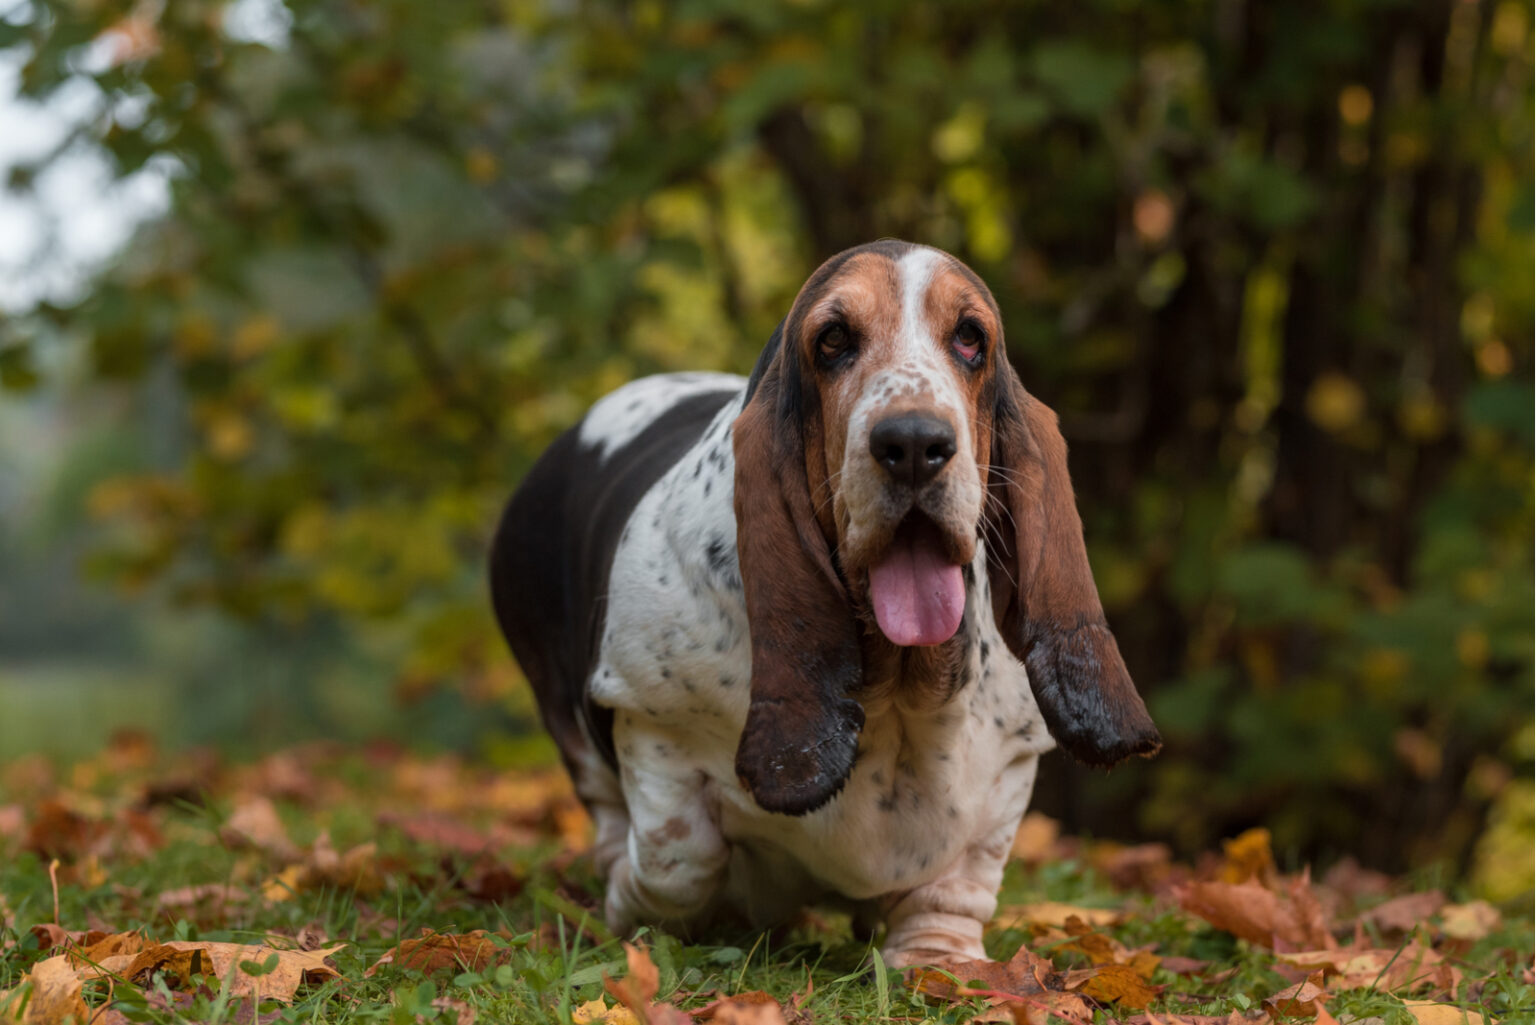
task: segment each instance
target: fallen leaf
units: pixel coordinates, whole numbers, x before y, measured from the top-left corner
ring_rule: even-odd
[[[1479,1012],[1467,1010],[1455,1005],[1430,1001],[1404,1000],[1403,1004],[1419,1025],[1489,1025],[1488,1020]]]
[[[631,944],[624,943],[628,969],[625,979],[615,980],[605,974],[603,979],[605,990],[634,1014],[638,1020],[646,1025],[692,1025],[693,1018],[669,1004],[653,1004],[659,988],[659,972],[646,950]]]
[[[31,990],[22,1019],[23,1025],[60,1025],[71,1018],[78,1025],[82,1025],[90,1020],[91,1012],[83,997],[83,984],[70,964],[67,955],[56,955],[33,965],[28,976]]]
[[[34,853],[45,862],[55,858],[71,862],[85,855],[105,834],[107,827],[105,823],[89,819],[58,801],[50,799],[42,802],[38,807],[23,844],[23,849]]]
[[[1066,983],[1066,988],[1073,989],[1102,1002],[1113,1002],[1130,1009],[1145,1009],[1162,990],[1162,986],[1151,986],[1142,975],[1130,965],[1111,963],[1084,970],[1091,974],[1079,985],[1074,986],[1071,981]]]
[[[1053,855],[1060,832],[1060,823],[1034,810],[1025,815],[1016,833],[1011,852],[1013,858],[1032,864],[1043,862]]]
[[[787,1025],[782,1007],[777,999],[762,991],[750,991],[719,1000],[688,1014],[703,1025]]]
[[[945,1000],[997,993],[1019,996],[1042,993],[1049,989],[1061,989],[1061,975],[1050,961],[1021,946],[1008,962],[976,960],[955,963],[946,967],[948,974],[930,969],[912,969],[908,977],[909,987],[925,995]],[[957,987],[951,975],[961,983]]]
[[[1182,908],[1218,928],[1253,943],[1272,948],[1282,945],[1292,949],[1330,948],[1336,945],[1326,925],[1320,905],[1310,891],[1306,873],[1289,884],[1287,894],[1277,893],[1253,881],[1237,884],[1214,882],[1194,882],[1175,888],[1175,894]]]
[[[26,817],[22,805],[13,803],[0,806],[0,842],[20,839],[26,833]]]
[[[1198,976],[1205,972],[1212,962],[1180,956],[1168,956],[1161,959],[1160,967],[1176,975],[1191,976]]]
[[[177,988],[186,987],[195,975],[208,975],[220,981],[229,980],[229,992],[233,996],[290,1003],[301,985],[316,985],[342,976],[325,959],[346,945],[340,944],[314,951],[280,950],[264,945],[250,945],[208,941],[171,941],[166,943],[145,945],[139,952],[102,958],[94,965],[85,965],[78,970],[82,979],[113,975],[140,982],[157,972],[174,977]],[[273,968],[252,973],[244,966],[253,964],[265,967],[270,961]]]
[[[1305,981],[1286,988],[1263,1001],[1262,1006],[1272,1017],[1316,1017],[1318,1008],[1329,995],[1318,985],[1311,981]]]
[[[1220,877],[1222,882],[1235,884],[1254,879],[1265,885],[1273,884],[1276,873],[1271,847],[1271,836],[1268,829],[1260,827],[1247,830],[1234,839],[1223,841],[1224,859]]]
[[[453,1025],[474,1025],[476,1018],[476,1011],[468,1002],[447,996],[438,996],[431,1001],[431,1006],[440,1010],[452,1011],[454,1016]]]
[[[1430,988],[1438,992],[1454,992],[1461,979],[1461,973],[1437,952],[1414,940],[1400,947],[1376,949],[1353,946],[1341,949],[1278,953],[1276,960],[1310,972],[1320,970],[1332,977],[1335,990],[1371,988],[1389,992]]]
[[[1069,919],[1074,917],[1091,926],[1107,926],[1115,924],[1123,919],[1121,913],[1112,909],[1086,908],[1064,903],[1046,901],[1005,907],[994,916],[993,925],[999,928],[1015,927],[1021,924],[1038,925],[1060,928],[1064,926]]]
[[[1129,949],[1111,936],[1091,930],[1081,919],[1071,915],[1064,925],[1065,930],[1073,939],[1071,943],[1064,945],[1062,949],[1081,953],[1095,965],[1112,965],[1130,967],[1140,978],[1149,980],[1162,960],[1148,947]]]
[[[1475,900],[1469,903],[1447,905],[1440,910],[1442,931],[1449,937],[1460,940],[1473,941],[1485,938],[1502,924],[1502,916],[1495,906],[1484,900]]]
[[[572,1019],[574,1025],[633,1025],[640,1025],[640,1021],[630,1009],[622,1005],[611,1007],[600,997],[573,1008]]]
[[[263,796],[248,796],[241,800],[219,830],[220,841],[232,849],[256,849],[279,861],[285,862],[297,860],[300,852],[289,837],[271,800]]]
[[[1446,904],[1446,898],[1439,889],[1425,892],[1409,894],[1391,899],[1364,912],[1357,918],[1361,924],[1374,927],[1381,932],[1394,935],[1400,935],[1411,931],[1419,925],[1424,924]]]
[[[488,934],[485,930],[476,930],[467,934],[445,934],[425,930],[421,937],[403,941],[383,955],[365,971],[364,977],[372,977],[382,966],[389,965],[430,974],[441,971],[477,971],[492,965],[504,963],[509,959],[511,951],[505,942],[509,934],[503,933]]]
[[[1128,846],[1109,843],[1095,844],[1087,857],[1094,869],[1106,876],[1115,887],[1122,889],[1156,890],[1173,875],[1172,850],[1165,844],[1155,842]]]

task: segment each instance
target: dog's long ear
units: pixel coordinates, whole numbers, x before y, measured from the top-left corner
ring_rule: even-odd
[[[999,550],[989,552],[994,615],[1007,644],[1026,667],[1034,696],[1052,735],[1076,760],[1107,767],[1132,755],[1150,756],[1158,751],[1162,742],[1109,631],[1091,572],[1067,468],[1066,446],[1053,411],[1027,393],[1006,359],[999,368],[992,454],[993,471],[988,482],[989,539]]]
[[[838,793],[851,770],[864,717],[862,707],[850,696],[861,682],[862,666],[856,625],[846,592],[832,564],[831,553],[812,509],[804,451],[802,395],[796,353],[781,324],[763,353],[749,383],[746,405],[734,425],[735,489],[738,552],[752,645],[750,707],[736,755],[736,771],[761,807],[769,811],[801,816],[822,806]]]

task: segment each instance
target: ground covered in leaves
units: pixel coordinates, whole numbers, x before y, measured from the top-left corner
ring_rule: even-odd
[[[1249,831],[1191,866],[1174,863],[1160,845],[1126,847],[1062,837],[1051,821],[1032,815],[1021,830],[986,949],[997,961],[897,974],[851,932],[846,916],[808,911],[792,928],[695,945],[653,932],[624,943],[597,920],[600,888],[584,855],[589,824],[559,770],[498,771],[382,746],[364,750],[312,746],[233,766],[206,752],[164,758],[142,737],[122,736],[97,758],[65,768],[31,757],[0,766],[0,1022],[378,1022],[468,1025],[478,1021],[751,1025],[840,1021],[1146,1023],[1378,1022],[1393,1025],[1532,1020],[1533,995],[1531,902],[1501,907],[1468,897],[1451,880],[1387,878],[1346,862],[1320,875],[1278,869],[1264,830]]]

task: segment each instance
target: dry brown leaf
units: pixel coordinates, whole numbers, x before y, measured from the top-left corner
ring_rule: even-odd
[[[243,798],[219,830],[220,841],[232,849],[255,849],[283,862],[298,860],[299,850],[290,839],[272,802],[264,796],[255,795]]]
[[[782,1007],[778,1000],[764,991],[750,991],[719,1000],[688,1014],[702,1025],[787,1025]]]
[[[1095,965],[1117,965],[1130,967],[1141,978],[1149,980],[1159,965],[1161,958],[1154,954],[1150,946],[1130,950],[1111,936],[1093,931],[1081,920],[1072,915],[1064,925],[1065,930],[1074,940],[1062,948],[1083,954]]]
[[[1430,1001],[1404,1000],[1403,1004],[1419,1025],[1489,1025],[1489,1020],[1477,1011],[1471,1011],[1455,1005]]]
[[[617,980],[604,976],[604,986],[607,992],[631,1011],[644,1025],[692,1025],[693,1018],[669,1004],[657,1004],[653,1003],[659,988],[659,971],[644,948],[624,943],[628,969],[625,979]]]
[[[431,1006],[438,1009],[452,1011],[454,1015],[454,1025],[474,1025],[476,1018],[476,1011],[470,1004],[465,1001],[445,996],[438,996],[431,1001]]]
[[[1171,849],[1165,844],[1155,842],[1128,846],[1106,843],[1095,844],[1088,854],[1088,860],[1095,870],[1106,876],[1115,887],[1125,889],[1155,890],[1164,884],[1174,873]]]
[[[1160,967],[1174,974],[1193,977],[1203,974],[1210,966],[1212,962],[1180,956],[1169,956],[1161,958]]]
[[[1220,876],[1222,882],[1235,884],[1254,879],[1267,886],[1273,884],[1276,873],[1271,847],[1271,836],[1268,828],[1251,828],[1233,839],[1223,841],[1224,861]]]
[[[1261,1006],[1273,1017],[1315,1017],[1322,1002],[1330,995],[1316,983],[1308,980],[1286,988],[1263,1001]]]
[[[229,979],[229,991],[232,996],[289,1003],[301,985],[314,985],[342,977],[325,959],[346,945],[340,944],[314,951],[280,950],[264,945],[250,945],[208,941],[171,941],[167,943],[147,945],[137,952],[101,958],[95,965],[85,965],[78,970],[82,979],[111,974],[138,981],[156,972],[175,977],[177,987],[186,986],[194,975],[207,975],[219,980]],[[276,956],[274,967],[269,971],[252,974],[243,967],[247,963],[263,967]]]
[[[80,1025],[90,1020],[91,1012],[83,997],[83,984],[70,964],[67,955],[57,955],[34,964],[28,976],[31,986],[31,990],[22,1019],[23,1025],[61,1025],[68,1019]]]
[[[440,971],[476,971],[489,966],[507,962],[511,952],[504,942],[496,942],[509,938],[506,932],[491,934],[482,929],[466,934],[443,934],[425,930],[421,937],[403,941],[383,955],[364,972],[365,977],[371,977],[382,967],[389,964],[430,974]]]
[[[1193,882],[1177,888],[1174,893],[1184,909],[1220,929],[1252,943],[1272,948],[1309,949],[1330,948],[1336,945],[1326,925],[1320,905],[1310,891],[1307,875],[1289,882],[1287,894],[1278,893],[1253,882],[1235,884],[1216,882]]]
[[[1376,949],[1353,946],[1349,948],[1276,954],[1277,961],[1308,971],[1323,971],[1334,979],[1334,989],[1374,988],[1388,992],[1431,988],[1438,992],[1454,992],[1460,980],[1460,972],[1433,949],[1413,941],[1398,948]]]
[[[1361,924],[1374,927],[1384,933],[1399,935],[1409,932],[1421,924],[1425,924],[1447,903],[1442,891],[1432,890],[1427,892],[1409,894],[1391,899],[1361,914],[1358,919]]]
[[[1084,970],[1088,976],[1075,986],[1073,976],[1078,973],[1068,973],[1066,987],[1105,1003],[1113,1002],[1129,1009],[1145,1009],[1162,990],[1162,986],[1151,986],[1142,975],[1130,965],[1110,963]]]
[[[1011,854],[1013,858],[1032,864],[1042,862],[1051,857],[1060,835],[1060,823],[1041,813],[1032,811],[1025,815],[1014,838]]]
[[[1052,963],[1022,946],[1008,962],[977,960],[961,962],[946,966],[949,975],[929,969],[912,969],[907,978],[909,987],[925,995],[944,1000],[981,995],[1006,994],[1018,996],[1036,994],[1061,987],[1061,976]],[[961,982],[958,988],[950,978],[949,974]]]
[[[36,854],[45,861],[55,858],[71,862],[83,857],[102,839],[107,829],[106,823],[89,819],[57,800],[49,799],[38,805],[22,848]]]
[[[76,946],[72,945],[68,955],[72,965],[78,966],[102,963],[109,958],[136,954],[151,944],[141,932],[135,931],[108,935],[88,944]]]
[[[0,805],[0,843],[21,839],[26,831],[26,817],[22,806],[18,803]]]
[[[1485,938],[1502,924],[1502,917],[1498,909],[1485,900],[1475,900],[1465,904],[1450,904],[1441,909],[1441,928],[1447,936],[1457,940],[1474,941]]]
[[[1064,903],[1046,901],[1010,906],[1000,909],[993,919],[993,926],[1000,928],[1016,927],[1022,924],[1046,926],[1060,928],[1066,925],[1068,919],[1075,917],[1090,926],[1108,926],[1118,923],[1123,917],[1120,912],[1110,909],[1086,908]]]

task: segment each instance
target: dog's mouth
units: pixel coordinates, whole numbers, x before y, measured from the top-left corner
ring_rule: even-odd
[[[914,509],[899,525],[888,547],[869,568],[869,596],[879,628],[890,641],[899,646],[924,646],[942,644],[954,636],[964,615],[966,596],[961,566],[952,559],[943,531],[928,517]]]

